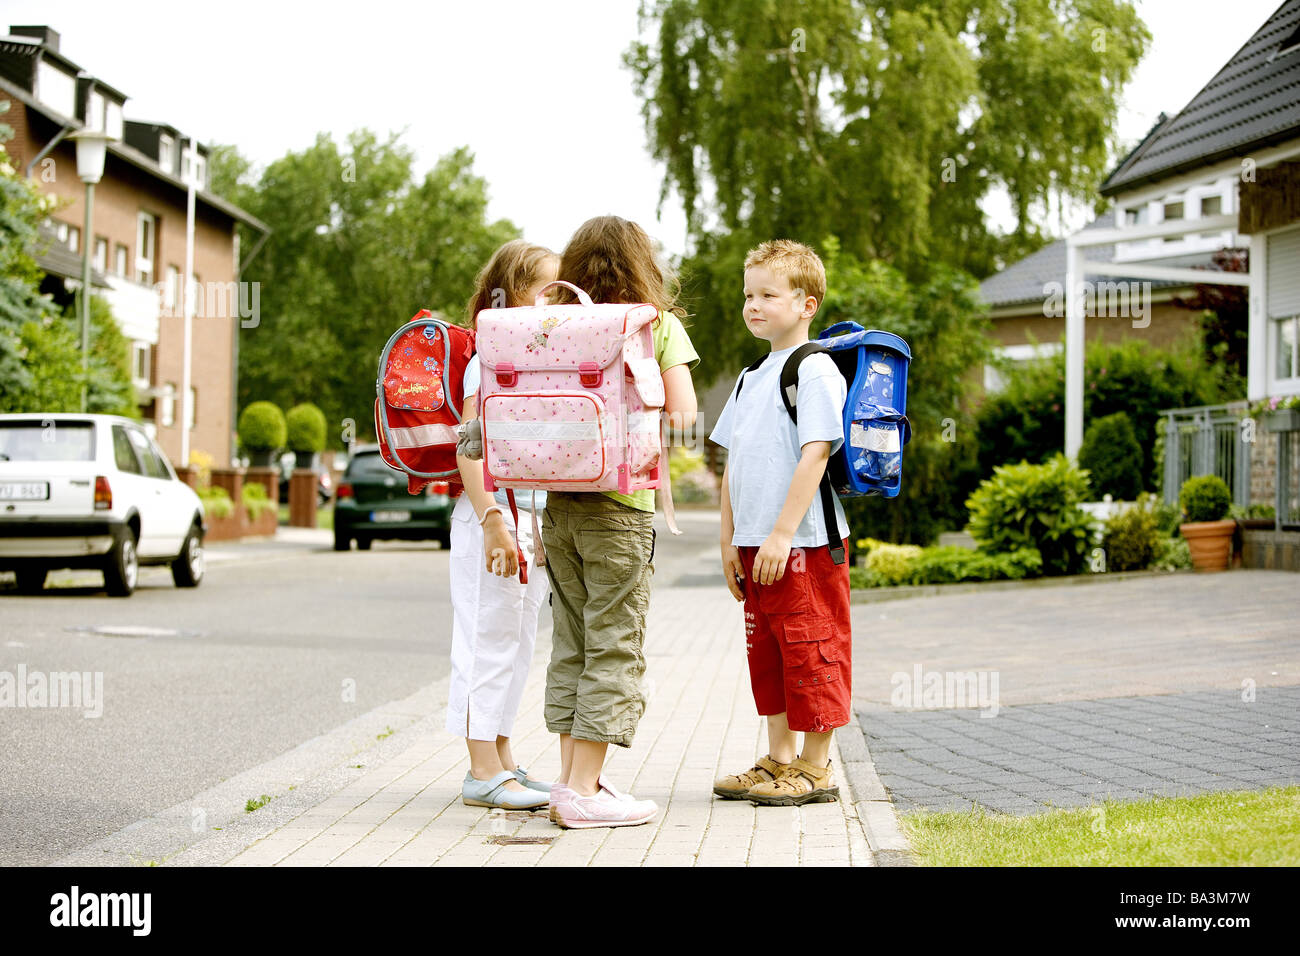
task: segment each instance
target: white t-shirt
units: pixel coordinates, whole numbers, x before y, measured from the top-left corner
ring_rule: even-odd
[[[515,495],[517,508],[531,510],[539,513],[545,508],[547,493],[543,490],[516,490]],[[463,380],[462,394],[466,398],[477,393],[481,383],[480,363],[476,354],[467,365]],[[502,489],[495,492],[495,499],[498,504],[508,508],[508,499],[506,490]]]
[[[779,394],[781,370],[795,347],[771,353],[759,368],[745,374],[738,404],[734,388],[709,438],[728,449],[728,486],[735,528],[732,545],[760,547],[772,532],[784,506],[803,445],[815,441],[830,441],[832,455],[843,445],[842,416],[847,392],[845,381],[828,354],[812,354],[800,363],[797,394],[798,426],[792,422]],[[817,491],[791,542],[791,547],[817,547],[829,544],[820,495]],[[834,507],[840,540],[849,533],[841,504],[836,497]]]

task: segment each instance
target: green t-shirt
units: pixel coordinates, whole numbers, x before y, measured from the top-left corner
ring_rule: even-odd
[[[663,312],[652,330],[653,334],[654,353],[662,372],[675,366],[686,364],[692,369],[698,364],[699,358],[687,333],[679,318],[674,313]],[[615,492],[602,492],[614,500],[639,510],[654,513],[655,509],[654,489],[642,489],[626,495]],[[667,467],[666,460],[660,467]]]

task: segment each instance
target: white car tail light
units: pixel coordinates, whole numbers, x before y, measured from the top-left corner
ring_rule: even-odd
[[[107,478],[101,475],[96,477],[95,481],[94,500],[94,508],[97,510],[111,510],[113,504],[112,491]]]

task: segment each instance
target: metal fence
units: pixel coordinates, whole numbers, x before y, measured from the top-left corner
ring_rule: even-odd
[[[1166,503],[1176,504],[1182,484],[1191,476],[1217,474],[1229,486],[1234,504],[1246,509],[1251,503],[1251,451],[1254,425],[1245,426],[1249,404],[1243,401],[1221,405],[1163,410],[1164,462],[1163,497]]]

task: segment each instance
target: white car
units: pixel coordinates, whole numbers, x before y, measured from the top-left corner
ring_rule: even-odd
[[[14,570],[20,592],[33,593],[42,590],[49,570],[65,568],[100,568],[109,595],[129,596],[136,587],[139,565],[169,565],[177,587],[195,587],[203,578],[204,509],[196,493],[176,476],[166,457],[139,423],[115,415],[51,413],[47,414],[0,414],[0,570]]]

